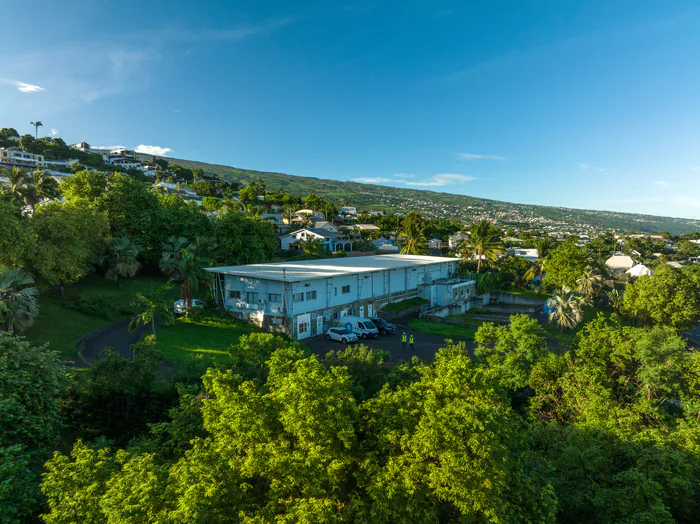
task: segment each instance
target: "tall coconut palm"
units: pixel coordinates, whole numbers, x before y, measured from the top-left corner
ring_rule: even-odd
[[[169,303],[164,297],[165,292],[168,290],[168,286],[161,286],[148,294],[137,294],[134,306],[138,309],[139,313],[132,318],[128,327],[129,331],[132,332],[142,325],[146,326],[150,324],[154,341],[156,338],[156,323],[159,319],[163,325],[171,325],[175,319]]]
[[[38,138],[38,128],[43,126],[43,124],[41,121],[37,121],[35,122],[30,122],[30,125],[33,125],[35,128],[35,139]]]
[[[105,278],[112,280],[118,285],[119,278],[130,278],[136,275],[141,266],[137,259],[138,255],[141,250],[140,246],[126,234],[119,237],[113,237],[107,241],[107,252],[101,263],[106,269],[105,274]]]
[[[565,329],[573,329],[583,318],[583,309],[585,302],[585,298],[565,286],[561,290],[550,299],[553,309],[549,316],[549,320],[556,325],[563,331]]]
[[[484,259],[490,261],[495,260],[499,254],[505,254],[505,248],[501,239],[501,231],[486,219],[471,225],[469,238],[464,241],[464,245],[477,259],[477,273],[480,273],[481,265]]]
[[[38,291],[31,276],[19,269],[4,268],[0,272],[0,328],[11,333],[22,333],[33,324],[34,318],[38,315],[39,309],[37,302]]]
[[[400,252],[401,254],[422,255],[428,253],[428,243],[425,234],[426,227],[421,216],[416,213],[409,213],[404,219],[401,224],[401,228],[399,233],[403,238],[403,246]]]
[[[580,278],[576,280],[577,287],[577,291],[584,295],[589,301],[592,300],[595,295],[602,285],[603,277],[599,274],[589,267],[583,273]]]

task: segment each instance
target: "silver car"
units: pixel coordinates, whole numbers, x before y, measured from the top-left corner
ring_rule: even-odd
[[[173,311],[177,314],[181,314],[185,313],[186,309],[186,304],[184,299],[180,299],[175,302],[173,307]],[[192,308],[197,308],[206,309],[206,305],[203,301],[196,299],[192,299]]]
[[[343,327],[335,327],[331,328],[327,331],[325,336],[328,341],[333,340],[341,342],[347,344],[352,342],[356,342],[359,338],[355,334]]]

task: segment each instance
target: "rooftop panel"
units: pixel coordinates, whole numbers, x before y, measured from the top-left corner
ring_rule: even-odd
[[[210,272],[280,281],[294,281],[326,278],[336,276],[357,274],[385,270],[428,265],[447,262],[454,262],[460,260],[456,258],[392,254],[361,257],[351,257],[313,260],[305,261],[271,263],[207,268]]]

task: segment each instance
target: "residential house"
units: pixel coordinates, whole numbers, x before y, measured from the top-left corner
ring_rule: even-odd
[[[458,246],[458,244],[467,239],[467,235],[460,231],[456,233],[449,236],[448,239],[448,245],[450,249],[453,249]]]
[[[354,229],[360,233],[365,232],[369,233],[376,232],[380,232],[381,228],[373,224],[355,224]]]
[[[9,166],[13,166],[29,168],[41,168],[45,167],[45,163],[44,156],[23,151],[18,146],[12,146],[4,148],[0,148],[0,165]]]
[[[643,264],[637,264],[624,272],[632,278],[638,278],[641,276],[652,276],[655,272]]]
[[[517,256],[525,259],[531,262],[535,262],[538,260],[539,256],[538,250],[535,248],[513,248],[507,250],[507,255],[512,256]]]
[[[287,226],[284,224],[284,220],[282,215],[277,213],[264,213],[260,215],[262,219],[272,223],[275,225],[278,231],[283,232],[284,227],[286,231]]]
[[[339,208],[339,214],[343,215],[349,215],[356,216],[357,214],[357,208],[352,206],[344,206]]]
[[[625,271],[634,267],[637,263],[632,257],[625,255],[613,255],[605,261],[605,266],[609,273],[613,274],[618,273]]]
[[[383,237],[381,237],[374,241],[373,245],[376,249],[378,254],[396,254],[400,252],[401,248],[394,242]]]
[[[329,248],[330,252],[335,252],[340,250],[347,251],[352,251],[352,242],[343,238],[342,234],[336,233],[321,229],[313,228],[305,228],[280,236],[281,250],[288,250],[292,249],[294,244],[298,242],[313,241],[318,241]]]
[[[440,249],[442,242],[442,240],[438,238],[432,238],[428,240],[428,247],[431,249]]]
[[[454,277],[459,259],[410,255],[376,255],[358,258],[341,258],[208,268],[214,275],[212,290],[217,301],[233,315],[270,330],[282,332],[298,340],[320,335],[347,315],[372,316],[385,304],[419,296],[428,298],[439,295],[435,283]]]

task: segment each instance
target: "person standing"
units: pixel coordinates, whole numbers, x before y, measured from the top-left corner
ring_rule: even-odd
[[[410,350],[415,351],[414,342],[414,336],[415,335],[411,334],[409,340],[409,346]]]
[[[404,331],[401,338],[402,346],[402,350],[405,351],[406,349],[407,336],[405,332]]]

